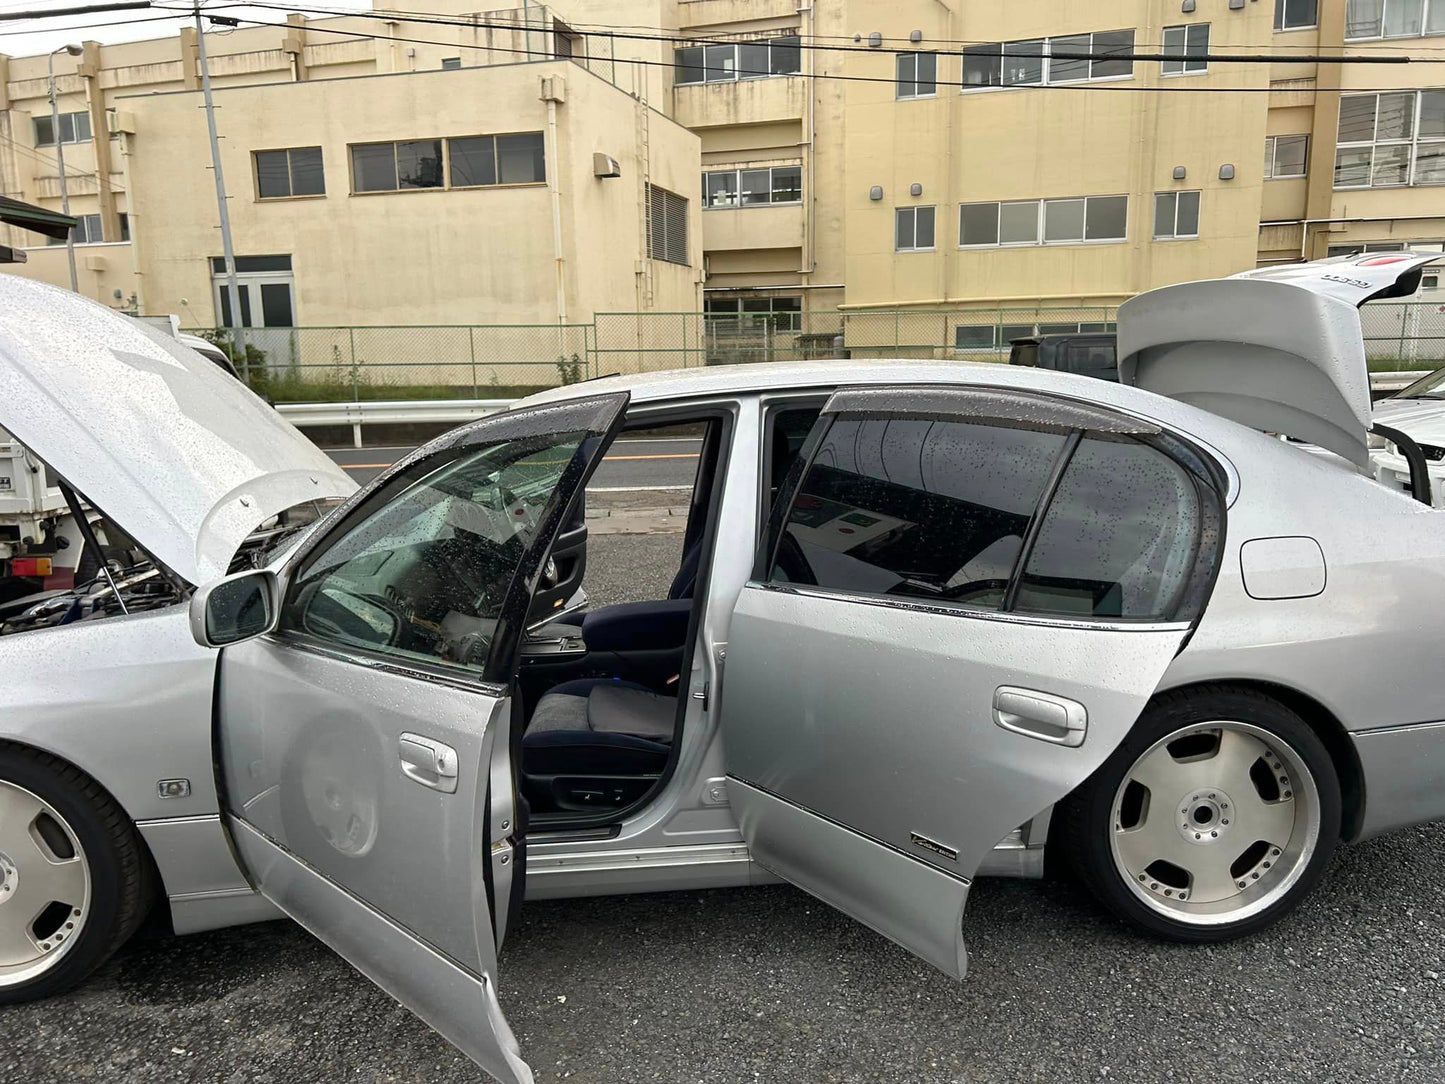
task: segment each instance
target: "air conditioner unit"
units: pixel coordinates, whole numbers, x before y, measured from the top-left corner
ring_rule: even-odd
[[[604,153],[596,152],[593,156],[593,168],[594,176],[601,178],[621,177],[620,163],[614,158]]]

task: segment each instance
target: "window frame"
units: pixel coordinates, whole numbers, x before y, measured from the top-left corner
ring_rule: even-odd
[[[322,146],[300,146],[302,147],[266,148],[252,150],[251,157],[254,189],[256,202],[273,202],[302,199],[317,199],[326,198],[327,194],[325,183],[325,156]],[[321,161],[322,192],[295,195],[294,167],[291,156],[294,151],[308,151],[315,150]],[[286,154],[288,193],[282,196],[265,196],[261,194],[259,155],[282,153]]]
[[[1314,29],[1318,29],[1318,20],[1319,0],[1312,0],[1314,16],[1310,22],[1288,25],[1287,12],[1288,0],[1276,0],[1273,29],[1275,33],[1280,33]]]
[[[62,134],[68,122],[71,130],[70,138],[54,138],[57,134],[52,131],[52,139],[47,142],[40,142],[40,123],[51,125],[53,118],[50,112],[32,115],[32,131],[35,147],[54,147],[58,144],[71,145],[92,142],[93,134],[89,109],[58,113],[59,126]],[[76,117],[83,117],[86,134],[83,139],[75,135]]]
[[[937,97],[938,83],[938,52],[924,50],[922,51],[907,51],[896,54],[895,75],[895,99],[900,101],[933,99]],[[918,67],[923,57],[931,58],[933,70],[931,77],[926,80],[919,78]],[[905,78],[904,72],[905,62],[912,60],[913,72],[912,76]],[[920,87],[925,85],[931,88],[926,91],[920,91]],[[911,90],[904,89],[911,86]]]
[[[824,596],[899,609],[928,611],[984,620],[1096,629],[1135,629],[1191,626],[1199,619],[1207,605],[1224,551],[1223,523],[1232,485],[1224,467],[1188,437],[1152,423],[1143,423],[1098,404],[1070,404],[1046,393],[1016,392],[977,388],[943,390],[940,398],[962,393],[981,400],[1023,398],[1037,401],[1037,411],[1022,419],[1013,403],[973,413],[941,405],[934,409],[923,403],[931,389],[904,387],[894,391],[900,403],[878,405],[868,410],[843,408],[823,413],[801,449],[796,475],[787,478],[770,512],[763,544],[758,548],[751,579],[765,588]],[[945,599],[928,599],[774,580],[772,574],[792,509],[815,464],[829,428],[840,417],[918,416],[922,415],[1012,429],[1021,423],[1060,428],[1066,439],[1050,468],[1009,575],[1004,601],[996,611]],[[1102,434],[1122,435],[1167,457],[1194,482],[1199,516],[1191,563],[1167,617],[1131,617],[1064,614],[1041,610],[1020,611],[1012,608],[1041,527],[1048,514],[1079,444],[1087,437]],[[856,390],[871,397],[885,389],[865,387]],[[1092,416],[1096,424],[1083,424]]]
[[[693,267],[690,257],[692,240],[688,223],[689,210],[687,197],[650,182],[647,186],[644,213],[646,217],[647,258],[670,263],[676,266]],[[680,213],[682,247],[683,251],[680,260],[672,249],[670,228],[676,213]],[[654,244],[654,206],[659,198],[653,193],[661,193],[663,228],[660,244]],[[680,212],[669,203],[669,198],[680,205]]]
[[[1385,33],[1389,8],[1392,3],[1408,2],[1408,0],[1382,0],[1380,15],[1380,32],[1375,34],[1350,35],[1350,25],[1349,10],[1354,0],[1345,0],[1344,41],[1348,43],[1366,41],[1405,40],[1445,35],[1445,22],[1439,29],[1431,30],[1432,16],[1436,16],[1436,5],[1439,5],[1440,11],[1445,12],[1445,0],[1420,0],[1420,32],[1407,34],[1389,34]]]
[[[924,253],[937,251],[937,205],[911,205],[903,207],[895,207],[894,250],[895,254],[912,253]],[[932,242],[927,246],[917,246],[918,228],[917,219],[919,210],[928,210],[932,215]],[[898,231],[902,218],[906,214],[912,218],[911,232],[913,244],[906,247],[898,245]]]
[[[1211,39],[1210,22],[1196,22],[1171,25],[1163,27],[1161,33],[1161,52],[1176,49],[1182,50],[1178,56],[1160,61],[1160,76],[1166,78],[1175,78],[1207,74],[1209,69],[1207,60]],[[1202,60],[1195,60],[1190,52],[1191,47],[1189,43],[1190,31],[1202,27],[1204,36],[1203,49],[1206,59]],[[1172,32],[1179,32],[1181,40],[1177,46],[1171,46],[1168,40]],[[1179,65],[1178,70],[1170,70],[1170,65]]]
[[[702,211],[724,211],[776,206],[797,206],[803,203],[801,162],[774,165],[705,170],[702,174]],[[769,172],[769,201],[746,203],[742,201],[742,189],[741,174],[747,172],[763,172]],[[779,200],[772,198],[777,189],[774,173],[778,170],[798,170],[798,199]],[[735,202],[714,204],[711,200],[710,181],[714,176],[723,177],[732,174],[734,185],[732,192],[737,198]]]
[[[1200,225],[1202,221],[1202,190],[1173,190],[1154,193],[1154,214],[1153,241],[1197,241],[1200,237]],[[1195,232],[1191,234],[1182,234],[1178,232],[1180,195],[1196,195],[1195,224]],[[1162,235],[1158,230],[1158,202],[1161,197],[1169,197],[1173,204],[1171,216],[1172,222],[1172,233]]]
[[[1302,179],[1308,176],[1310,145],[1310,135],[1305,133],[1270,135],[1266,137],[1266,148],[1264,180]],[[1279,140],[1302,140],[1304,148],[1301,172],[1297,173],[1281,173],[1277,167]]]
[[[1095,75],[1094,65],[1111,62],[1094,55],[1099,47],[1095,40],[1101,36],[1131,34],[1128,52],[1133,53],[1137,43],[1137,28],[1123,27],[1117,29],[1088,31],[1071,34],[1059,34],[1043,38],[1020,39],[968,46],[959,51],[960,58],[977,57],[996,59],[997,82],[971,84],[963,82],[960,73],[960,93],[973,93],[1033,88],[1047,86],[1116,81],[1135,78],[1134,61],[1128,61],[1130,69],[1127,73]],[[1086,62],[1089,73],[1083,77],[1056,79],[1053,74],[1052,54],[1054,43],[1088,36],[1089,41],[1085,50],[1073,44],[1063,48],[1064,52],[1086,51],[1092,55]],[[1036,81],[1009,82],[1003,73],[1010,46],[1030,46],[1039,45],[1039,55],[1015,51],[1014,56],[1041,60],[1040,78]],[[1074,59],[1067,63],[1080,63]]]
[[[109,243],[104,241],[102,216],[98,213],[76,214],[77,225],[71,229],[70,240],[75,247]],[[66,245],[66,238],[46,237],[45,248]],[[83,236],[75,236],[77,229]],[[92,237],[92,226],[94,233]]]
[[[1420,124],[1426,94],[1439,94],[1445,105],[1445,88],[1423,88],[1341,95],[1341,117],[1345,100],[1375,99],[1372,129],[1372,138],[1368,141],[1358,140],[1340,141],[1337,123],[1335,161],[1332,188],[1342,191],[1355,191],[1445,186],[1445,180],[1421,182],[1415,177],[1421,146],[1438,147],[1445,153],[1445,134],[1421,137]],[[1413,98],[1410,114],[1410,135],[1403,137],[1379,138],[1380,100],[1385,95],[1407,94]],[[1396,183],[1375,183],[1376,150],[1381,147],[1408,147],[1405,181]],[[1367,181],[1363,184],[1339,184],[1340,159],[1343,154],[1366,152],[1370,152]]]
[[[481,191],[497,189],[514,189],[546,187],[549,183],[546,140],[542,131],[509,131],[501,132],[358,142],[346,144],[350,196],[390,195],[404,193],[448,191]],[[395,148],[403,144],[422,143],[438,142],[441,152],[442,180],[440,185],[401,188],[396,164],[397,154]],[[499,139],[515,136],[535,136],[541,139],[543,176],[541,180],[514,182],[501,182]],[[468,184],[458,185],[452,183],[451,144],[454,140],[470,140],[491,139],[495,175],[499,179],[493,184]],[[393,150],[393,174],[398,187],[358,190],[354,151],[357,147],[391,146]],[[313,198],[309,197],[273,197],[278,198]]]
[[[708,40],[704,44],[675,47],[673,61],[674,86],[697,86],[706,84],[745,81],[755,79],[801,76],[801,36],[795,33],[766,38],[730,42]],[[768,71],[740,73],[742,46],[761,46],[766,50]],[[731,67],[716,69],[725,74],[710,78],[707,53],[711,50],[731,49]],[[775,70],[779,63],[774,53],[799,50],[799,59],[796,70],[786,71]],[[698,64],[684,64],[681,54],[699,49]],[[694,70],[700,73],[701,78],[681,80],[677,78],[679,71]]]
[[[1052,197],[1024,200],[1004,200],[970,201],[958,204],[957,248],[964,250],[976,250],[1006,248],[1054,247],[1070,245],[1102,245],[1128,243],[1129,197],[1128,193],[1101,193],[1084,196]],[[1048,240],[1046,233],[1048,205],[1065,203],[1081,201],[1085,204],[1081,237],[1077,239]],[[1113,200],[1124,199],[1124,234],[1117,237],[1089,237],[1089,202],[1099,200]],[[1002,241],[1002,214],[1004,206],[1016,207],[1029,204],[1037,204],[1034,239],[1027,241]],[[965,207],[981,207],[993,204],[997,211],[994,242],[965,243],[963,239],[963,213]]]

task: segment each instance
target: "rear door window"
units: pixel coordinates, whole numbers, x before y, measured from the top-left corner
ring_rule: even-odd
[[[1000,606],[1029,525],[1066,438],[1065,431],[914,417],[840,417],[829,427],[790,510],[769,578],[856,593],[893,595],[995,609]]]
[[[1021,577],[1014,606],[1017,611],[1103,618],[1162,619],[1171,615],[1195,565],[1200,525],[1200,497],[1193,477],[1162,451],[1127,437],[1091,433],[1079,442],[1041,521]]]

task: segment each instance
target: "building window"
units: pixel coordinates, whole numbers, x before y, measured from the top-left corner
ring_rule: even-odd
[[[257,151],[253,153],[258,199],[274,199],[321,195],[325,193],[321,147],[309,147],[270,151]]]
[[[1155,193],[1155,213],[1154,238],[1160,240],[1195,239],[1199,236],[1200,191],[1188,191]]]
[[[935,246],[935,208],[931,206],[896,208],[895,249],[900,252],[931,251]]]
[[[119,238],[121,242],[127,242],[131,239],[129,223],[129,215],[123,212],[118,214]]]
[[[1338,130],[1334,185],[1335,189],[1445,184],[1445,89],[1345,96],[1341,98]]]
[[[994,324],[987,325],[960,325],[955,327],[955,349],[962,351],[973,351],[996,350],[998,345],[998,327]]]
[[[797,203],[801,201],[801,165],[790,165],[765,168],[713,171],[703,174],[703,209],[710,209]]]
[[[459,70],[462,66],[462,59],[459,57],[450,57],[448,58],[443,58],[441,62],[441,70]]]
[[[912,52],[899,54],[896,59],[896,95],[898,99],[909,99],[935,97],[936,92],[937,66],[937,54],[929,52]]]
[[[351,145],[353,192],[360,193],[436,188],[454,189],[504,185],[540,184],[546,181],[544,143],[541,132],[371,144]]]
[[[1317,25],[1317,14],[1318,0],[1275,0],[1274,29],[1278,31],[1313,28]]]
[[[517,184],[537,184],[546,182],[544,139],[539,132],[508,135],[453,138],[447,140],[449,187],[460,188]]]
[[[1445,34],[1445,0],[1347,0],[1345,36],[1348,40],[1429,36]]]
[[[88,214],[76,216],[78,222],[71,232],[71,237],[75,245],[103,243],[103,234],[100,214]],[[63,245],[66,241],[62,238],[47,237],[46,245]]]
[[[687,200],[676,194],[652,184],[647,185],[648,244],[648,258],[685,265],[689,265],[687,218]]]
[[[766,40],[684,47],[675,50],[675,84],[680,85],[731,81],[798,74],[801,69],[800,39],[796,34]]]
[[[802,303],[800,297],[748,298],[726,297],[722,298],[712,297],[704,300],[705,315],[709,326],[722,330],[746,330],[769,329],[775,331],[796,332],[801,330]]]
[[[88,110],[58,114],[62,143],[90,142],[92,135],[90,116]],[[47,114],[33,117],[36,146],[54,146],[53,117]]]
[[[1133,61],[1128,59],[1112,59],[1111,54],[1131,54],[1134,49],[1135,30],[1128,29],[1104,32],[972,46],[962,49],[962,88],[966,90],[1018,86],[1035,86],[1133,77]]]
[[[1166,76],[1187,75],[1207,72],[1207,56],[1209,49],[1209,23],[1196,23],[1163,28],[1162,51],[1173,58],[1161,61],[1161,74]]]
[[[1054,199],[969,203],[960,205],[959,242],[960,247],[1002,247],[1047,244],[1106,243],[1124,241],[1127,232],[1128,196],[1112,195]]]
[[[1264,142],[1264,177],[1266,181],[1282,179],[1286,177],[1303,177],[1309,168],[1310,137],[1306,135],[1268,136]]]

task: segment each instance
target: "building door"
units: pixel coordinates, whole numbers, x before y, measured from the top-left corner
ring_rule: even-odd
[[[263,356],[258,361],[273,371],[298,363],[296,334],[294,281],[289,254],[265,256],[239,256],[235,258],[240,312],[240,326],[249,330],[246,335],[247,346],[260,351]],[[234,328],[238,325],[232,312],[223,257],[213,257],[211,261],[213,292],[217,326]],[[253,353],[251,363],[258,363]]]

